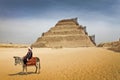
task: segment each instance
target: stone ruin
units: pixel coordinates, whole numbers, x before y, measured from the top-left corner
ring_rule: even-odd
[[[58,23],[48,31],[42,34],[42,36],[38,38],[36,42],[31,45],[34,47],[41,47],[54,48],[71,47],[91,47],[95,46],[95,35],[91,36],[88,36],[88,33],[86,31],[86,27],[78,24],[77,19],[78,18],[74,18],[72,19],[66,19],[58,21]]]

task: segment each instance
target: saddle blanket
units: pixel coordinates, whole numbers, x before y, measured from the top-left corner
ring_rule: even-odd
[[[27,66],[35,65],[36,63],[36,57],[32,57],[29,61],[28,59]]]

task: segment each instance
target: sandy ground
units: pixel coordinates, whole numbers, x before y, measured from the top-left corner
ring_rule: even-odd
[[[26,48],[30,46],[29,44],[18,44],[6,43],[0,43],[0,48]]]
[[[35,69],[35,67],[28,67],[28,74],[21,74],[22,68],[22,66],[20,65],[15,66],[13,56],[19,56],[21,57],[25,55],[27,51],[27,48],[0,48],[0,80],[120,80],[120,53],[115,52],[111,51],[101,48],[97,48],[93,47],[91,48],[87,47],[89,48],[67,48],[55,49],[41,48],[37,48],[33,49],[34,56],[36,56],[40,58],[41,60],[41,70],[40,74],[36,74],[34,73]]]

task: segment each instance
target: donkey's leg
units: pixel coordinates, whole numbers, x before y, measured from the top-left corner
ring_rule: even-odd
[[[23,74],[25,69],[25,64],[24,63],[22,67],[23,69]]]
[[[37,63],[35,66],[36,68],[35,73],[37,73],[37,68],[38,70]]]
[[[36,68],[35,74],[36,73],[38,73],[39,75],[40,71],[40,63],[38,61],[35,66]]]
[[[40,72],[40,63],[39,61],[37,67],[38,65],[38,75]]]
[[[22,67],[23,69],[23,73],[24,71],[24,65]]]
[[[26,72],[27,75],[27,65],[25,66]]]

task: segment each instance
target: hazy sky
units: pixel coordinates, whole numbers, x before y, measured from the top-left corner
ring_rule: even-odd
[[[84,26],[87,26],[87,31],[89,34],[90,35],[95,34],[96,36],[96,42],[98,43],[112,41],[118,40],[120,37],[120,0],[0,0],[0,42],[5,42],[10,43],[8,42],[17,43],[31,43],[35,42],[38,37],[40,37],[43,32],[45,32],[55,25],[59,20],[69,18],[73,18],[78,17],[78,23]]]

